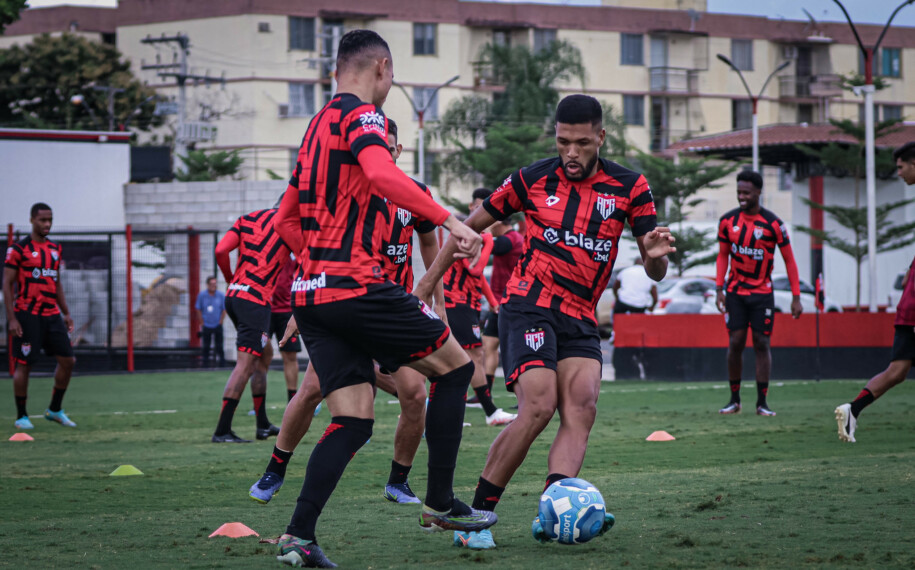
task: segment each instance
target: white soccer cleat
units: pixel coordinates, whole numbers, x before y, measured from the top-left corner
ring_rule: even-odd
[[[835,416],[838,426],[838,435],[840,440],[852,443],[856,442],[854,435],[856,428],[857,421],[851,411],[851,406],[848,402],[839,406],[835,410]]]
[[[489,426],[502,426],[510,423],[517,418],[517,415],[506,412],[499,408],[491,415],[486,417],[486,424]]]

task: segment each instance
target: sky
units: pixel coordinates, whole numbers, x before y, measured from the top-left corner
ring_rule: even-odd
[[[844,17],[837,5],[831,0],[768,0],[760,1],[738,0],[708,0],[708,8],[710,12],[766,16],[774,19],[807,20],[803,7],[818,21],[845,21]],[[902,3],[902,0],[842,0],[854,23],[885,24],[893,10]],[[30,0],[29,4],[32,8],[67,4],[72,5],[105,6],[110,7],[116,6],[116,0]],[[915,27],[915,3],[900,10],[893,22],[894,25]],[[537,1],[544,3],[572,5],[599,5],[601,0],[492,0],[515,3]]]

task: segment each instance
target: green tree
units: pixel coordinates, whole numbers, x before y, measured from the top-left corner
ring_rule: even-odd
[[[182,182],[215,181],[227,177],[234,180],[240,179],[238,172],[243,160],[239,155],[240,150],[228,151],[219,151],[208,153],[202,150],[192,150],[185,156],[180,156],[185,166],[184,170],[176,172],[175,179]]]
[[[116,125],[124,123],[138,109],[140,114],[132,116],[131,125],[144,130],[162,121],[153,115],[155,104],[153,98],[155,92],[136,79],[131,72],[129,64],[113,46],[69,34],[58,36],[41,35],[25,46],[16,45],[0,50],[0,124],[17,127],[92,130],[107,130],[109,120],[107,94],[92,86],[120,88],[126,91],[114,95],[114,116]],[[85,104],[74,105],[70,100],[80,94]],[[86,106],[92,109],[96,119],[87,111]]]
[[[0,36],[4,33],[6,26],[18,20],[19,20],[21,11],[26,8],[27,0],[0,0]]]
[[[717,181],[733,173],[740,165],[731,163],[716,164],[707,159],[697,159],[681,158],[679,163],[639,151],[635,164],[631,167],[642,172],[649,184],[654,197],[661,225],[678,225],[675,231],[677,251],[669,255],[670,260],[675,266],[679,276],[692,267],[713,262],[718,252],[708,252],[717,241],[713,231],[703,231],[692,228],[684,228],[683,224],[689,209],[696,207],[706,200],[696,197],[698,191],[705,188],[714,189],[723,186]]]

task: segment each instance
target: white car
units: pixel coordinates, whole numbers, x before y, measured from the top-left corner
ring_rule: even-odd
[[[772,281],[775,313],[781,313],[790,314],[792,298],[789,281],[786,274],[773,274]],[[805,280],[800,279],[800,298],[804,314],[816,314],[815,291]],[[705,314],[719,314],[714,296],[703,305],[701,312]],[[843,312],[843,308],[827,296],[825,300],[824,312]]]
[[[703,306],[710,300],[714,306],[715,288],[715,280],[703,277],[672,277],[662,281],[657,285],[658,293],[658,302],[652,314],[699,313],[703,311]]]

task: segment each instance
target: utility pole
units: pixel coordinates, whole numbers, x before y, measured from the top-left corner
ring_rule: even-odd
[[[422,108],[419,108],[414,100],[408,93],[402,84],[395,82],[394,85],[400,88],[410,103],[418,119],[418,156],[419,168],[418,177],[420,182],[426,185],[425,174],[425,151],[424,128],[424,116],[439,90],[458,80],[460,76],[456,75],[446,82],[435,87],[431,94],[427,95],[423,104]]]
[[[96,91],[104,91],[106,94],[109,123],[108,130],[115,131],[114,95],[125,92],[125,88],[117,88],[109,86],[92,86],[92,89]]]

